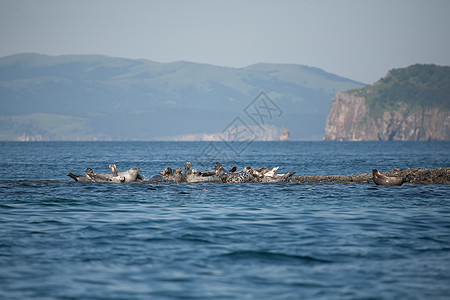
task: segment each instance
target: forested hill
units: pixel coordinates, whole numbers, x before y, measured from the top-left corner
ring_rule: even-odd
[[[411,109],[420,107],[423,108],[431,108],[435,107],[441,109],[450,110],[450,66],[439,66],[431,64],[416,64],[406,68],[392,69],[386,76],[382,78],[373,85],[369,85],[363,88],[348,92],[350,93],[354,92],[356,96],[362,96],[366,98],[368,104],[371,109],[371,115],[375,117],[379,116],[383,111],[391,111],[396,108],[400,102],[406,103]]]
[[[325,119],[330,107],[330,99],[339,91],[362,87],[363,84],[325,72],[321,69],[299,65],[279,64],[257,64],[242,68],[231,68],[187,62],[160,63],[151,61],[86,55],[49,56],[37,54],[19,54],[0,58],[0,97],[1,105],[0,116],[1,140],[10,140],[25,136],[51,140],[75,140],[108,139],[149,140],[194,133],[211,133],[220,132],[235,118],[244,116],[243,111],[261,92],[265,92],[282,109],[282,115],[273,121],[275,126],[288,128],[293,139],[314,139],[323,136]]]
[[[426,65],[417,64],[404,68],[390,70],[386,76],[373,84],[360,89],[355,89],[338,93],[334,99],[327,120],[325,135],[325,140],[350,140],[354,141],[367,140],[450,140],[450,67],[446,66]]]

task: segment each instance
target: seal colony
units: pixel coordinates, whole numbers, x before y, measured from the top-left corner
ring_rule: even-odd
[[[371,173],[355,175],[306,176],[293,176],[296,172],[290,172],[283,174],[277,174],[278,167],[270,169],[265,167],[258,168],[246,167],[242,171],[237,171],[237,167],[234,165],[231,169],[227,170],[217,161],[214,165],[214,169],[202,172],[191,168],[191,163],[187,162],[184,169],[180,168],[173,169],[169,167],[146,180],[139,172],[140,168],[133,168],[123,172],[118,172],[115,165],[110,165],[111,173],[107,174],[94,173],[93,168],[87,168],[84,175],[75,175],[70,172],[66,175],[78,182],[115,182],[119,183],[132,182],[156,184],[163,183],[197,183],[202,182],[225,183],[259,183],[282,182],[315,183],[325,183],[329,182],[342,183],[374,183],[378,185],[401,185],[406,182],[413,183],[425,183],[450,184],[450,168],[432,169],[409,169],[403,170],[395,169],[381,173],[377,169],[373,169]]]
[[[266,167],[254,169],[249,166],[245,167],[242,171],[237,171],[237,167],[233,166],[230,170],[226,171],[218,161],[214,165],[214,170],[203,172],[198,171],[194,169],[191,170],[191,163],[187,162],[185,167],[184,174],[181,168],[176,168],[172,170],[170,166],[149,180],[150,183],[171,182],[175,182],[179,183],[183,182],[190,183],[206,182],[227,183],[272,182],[285,182],[290,181],[291,178],[296,172],[291,172],[284,174],[274,174],[278,169],[278,167],[271,169],[266,168]]]

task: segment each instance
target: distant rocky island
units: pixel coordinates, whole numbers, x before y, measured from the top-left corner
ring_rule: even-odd
[[[359,89],[353,89],[343,92],[338,92],[332,101],[331,107],[327,117],[324,140],[331,141],[372,141],[381,140],[386,141],[390,140],[413,141],[440,140],[450,140],[450,67],[442,66],[417,64],[404,68],[390,70],[386,76],[375,83]]]

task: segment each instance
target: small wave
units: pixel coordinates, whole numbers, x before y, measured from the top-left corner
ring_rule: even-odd
[[[202,237],[204,235],[190,234],[186,234],[182,236],[181,235],[180,240],[189,242],[205,244],[213,244],[213,242],[209,240]]]
[[[327,260],[313,257],[306,255],[297,255],[265,251],[239,250],[220,255],[219,257],[226,258],[234,260],[257,260],[261,262],[274,263],[286,263],[299,262],[308,264],[313,263],[332,263],[332,261]]]

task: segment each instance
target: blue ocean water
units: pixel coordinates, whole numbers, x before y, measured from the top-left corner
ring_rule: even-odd
[[[76,183],[66,176],[67,171],[81,175],[88,166],[100,173],[109,173],[108,164],[115,163],[120,171],[137,166],[147,178],[166,167],[183,167],[188,160],[198,170],[212,169],[215,161],[220,161],[226,168],[252,166],[280,167],[278,173],[294,171],[299,175],[324,175],[369,173],[373,167],[383,171],[395,168],[429,168],[450,167],[450,142],[372,142],[350,143],[315,142],[253,142],[237,151],[225,143],[183,142],[1,142],[0,150],[0,299],[448,299],[450,292],[450,189],[448,185],[407,184],[391,187],[368,184],[310,184],[288,183],[254,184],[194,184]]]

